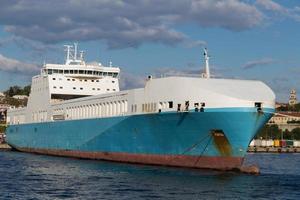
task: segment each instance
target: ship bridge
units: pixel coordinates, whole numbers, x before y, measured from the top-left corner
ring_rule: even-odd
[[[109,66],[105,66],[100,63],[92,62],[94,63],[86,63],[84,60],[84,52],[82,51],[78,52],[76,42],[73,46],[69,45],[65,45],[66,49],[65,64],[44,64],[40,75],[34,76],[32,79],[32,88],[31,93],[32,95],[40,93],[42,91],[46,91],[49,95],[52,103],[55,102],[77,98],[114,92],[119,92],[119,78],[120,68],[112,66],[112,62],[110,62]]]

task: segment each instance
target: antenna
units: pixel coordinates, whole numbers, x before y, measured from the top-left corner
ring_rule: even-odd
[[[110,61],[109,64],[110,67],[112,67],[112,61]]]
[[[66,63],[69,63],[70,59],[70,51],[72,46],[70,45],[64,45],[64,47],[66,47],[67,54],[66,59]]]
[[[78,43],[74,43],[74,60],[77,60],[77,53]]]
[[[210,78],[210,73],[209,64],[209,60],[210,56],[208,56],[208,53],[207,48],[204,48],[204,52],[205,66],[205,72],[206,78]]]

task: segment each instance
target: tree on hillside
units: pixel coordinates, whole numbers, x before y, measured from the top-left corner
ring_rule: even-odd
[[[30,92],[31,87],[30,85],[26,86],[23,88],[22,88],[19,86],[15,86],[17,85],[13,86],[9,87],[10,88],[3,93],[8,97],[11,97],[15,95],[26,95],[28,96]]]
[[[300,103],[294,105],[282,106],[277,108],[277,111],[289,111],[300,112]]]

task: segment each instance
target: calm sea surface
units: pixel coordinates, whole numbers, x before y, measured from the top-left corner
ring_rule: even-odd
[[[246,163],[259,165],[261,170],[261,175],[248,175],[239,173],[189,169],[136,165],[107,162],[56,157],[37,155],[15,152],[0,152],[0,199],[250,199],[300,199],[300,154],[249,154],[246,158]]]

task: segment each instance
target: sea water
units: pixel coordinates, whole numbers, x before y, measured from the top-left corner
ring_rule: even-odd
[[[245,163],[258,165],[261,170],[261,175],[251,175],[234,172],[222,172],[218,171],[139,165],[100,161],[86,160],[58,157],[31,154],[9,151],[5,152],[0,152],[0,199],[118,199],[181,199],[292,199],[300,199],[300,154],[250,154],[246,156]]]

